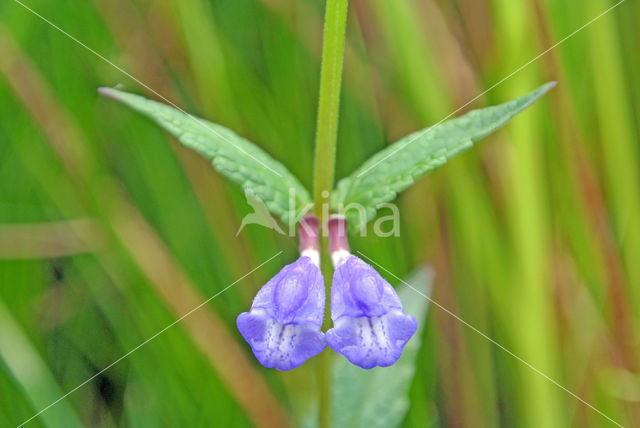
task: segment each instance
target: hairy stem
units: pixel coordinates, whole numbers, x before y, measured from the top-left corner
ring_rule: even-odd
[[[325,218],[328,211],[327,207],[330,200],[330,193],[333,187],[335,170],[335,158],[339,111],[345,33],[347,18],[348,0],[327,0],[325,14],[322,57],[314,164],[314,192],[315,213],[320,219],[323,232],[329,219]],[[331,422],[331,398],[330,360],[331,356],[329,350],[325,350],[318,358],[317,373],[319,396],[319,427],[328,428]],[[325,275],[327,295],[327,308],[325,318],[325,331],[329,317],[330,288],[331,270],[330,265],[325,257],[322,262],[322,270]],[[321,233],[323,254],[327,248],[326,233]]]

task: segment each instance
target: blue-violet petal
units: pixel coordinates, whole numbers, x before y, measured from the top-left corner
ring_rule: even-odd
[[[377,271],[356,256],[350,255],[346,261],[337,267],[334,274],[331,295],[331,316],[335,327],[326,332],[326,339],[329,346],[337,352],[344,355],[349,361],[363,368],[368,369],[378,366],[386,367],[393,364],[401,355],[405,345],[417,329],[417,322],[413,316],[403,312],[402,305],[393,287],[379,275]]]
[[[307,257],[300,257],[297,261],[286,266],[260,289],[254,300],[250,311],[242,313],[237,317],[237,326],[241,334],[249,344],[260,363],[266,367],[274,367],[279,370],[289,370],[302,365],[305,361],[321,352],[326,346],[324,334],[320,330],[324,313],[325,299],[323,277],[318,267]]]

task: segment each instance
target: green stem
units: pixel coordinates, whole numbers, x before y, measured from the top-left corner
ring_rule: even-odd
[[[348,0],[327,0],[326,6],[319,97],[314,164],[314,205],[315,214],[321,219],[321,226],[324,230],[327,221],[326,214],[329,210],[322,208],[330,206],[330,193],[333,188],[335,171],[335,159],[343,62],[344,42],[347,19]],[[318,357],[317,374],[319,394],[319,428],[329,428],[331,424],[331,399],[330,353],[326,350]],[[327,301],[324,328],[328,327],[330,294],[330,266],[326,257],[323,257],[322,269],[325,274]],[[322,233],[322,253],[326,254],[327,245],[326,238],[326,233]]]
[[[325,15],[321,72],[316,137],[314,172],[314,198],[316,215],[322,217],[322,207],[329,202],[329,194],[333,187],[335,167],[335,157],[339,110],[344,45],[348,0],[327,0]]]

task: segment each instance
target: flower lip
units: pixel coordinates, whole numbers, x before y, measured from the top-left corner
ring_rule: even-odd
[[[251,347],[254,354],[260,363],[267,368],[275,368],[279,370],[290,370],[300,366],[308,359],[320,353],[326,346],[326,340],[319,327],[309,324],[282,324],[277,322],[262,309],[252,309],[251,311],[242,313],[238,316],[237,325],[240,332]]]

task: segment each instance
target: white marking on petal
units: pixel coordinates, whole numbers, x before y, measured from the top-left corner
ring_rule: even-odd
[[[297,334],[302,327],[302,326],[291,324],[282,325],[271,319],[267,323],[265,340],[266,344],[264,352],[265,352],[265,358],[275,364],[278,361],[285,362],[291,360],[291,354],[295,349]]]
[[[348,259],[351,254],[348,250],[344,249],[340,249],[340,250],[332,252],[331,254],[331,258],[334,268],[336,268],[341,265]]]
[[[388,355],[392,352],[392,347],[387,333],[385,324],[381,317],[359,317],[354,320],[357,327],[358,335],[360,343],[360,347],[364,350],[363,357],[366,361],[372,359],[378,363],[381,358],[386,359]]]
[[[310,258],[312,263],[318,267],[320,267],[320,254],[318,250],[313,248],[309,248],[304,250],[300,253],[301,257],[305,256]]]

